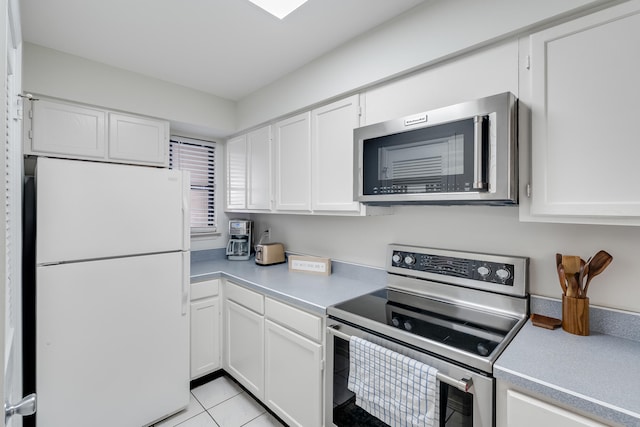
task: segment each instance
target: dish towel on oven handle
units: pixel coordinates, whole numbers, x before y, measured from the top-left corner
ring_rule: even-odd
[[[435,427],[439,425],[439,385],[436,376],[438,369],[360,338],[352,336],[350,340],[350,366],[348,382],[348,389],[356,394],[356,405],[393,427]]]

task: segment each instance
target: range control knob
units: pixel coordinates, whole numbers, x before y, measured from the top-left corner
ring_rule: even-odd
[[[404,329],[409,332],[412,331],[413,327],[414,327],[413,322],[412,322],[409,320],[405,320],[404,325]]]
[[[477,270],[478,274],[483,278],[484,278],[488,277],[491,272],[490,268],[488,266],[484,265],[477,268]]]
[[[400,254],[396,253],[394,253],[392,257],[393,264],[394,263],[400,263],[402,260],[402,258]]]
[[[482,356],[486,356],[490,353],[489,348],[486,343],[481,342],[477,344],[477,349],[478,353]]]
[[[404,259],[404,263],[407,265],[414,265],[416,261],[415,256],[411,255],[406,255]]]
[[[400,327],[401,323],[400,319],[397,317],[393,317],[391,321],[392,321],[393,326],[398,327]]]
[[[498,278],[499,279],[504,282],[505,281],[511,276],[510,271],[505,268],[501,268],[496,271],[496,275]]]

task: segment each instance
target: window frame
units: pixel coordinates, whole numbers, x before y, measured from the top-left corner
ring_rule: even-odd
[[[217,198],[218,182],[217,169],[219,150],[219,144],[214,141],[171,135],[169,143],[169,168],[179,170],[191,170],[188,168],[181,168],[180,160],[175,165],[174,156],[175,147],[185,146],[202,147],[211,150],[211,159],[201,161],[208,165],[207,179],[209,184],[205,185],[189,183],[190,195],[195,191],[200,192],[204,190],[211,193],[207,198],[207,211],[202,213],[205,218],[211,218],[213,225],[202,227],[193,226],[193,216],[191,216],[190,227],[190,233],[192,237],[211,235],[219,234],[218,219]]]

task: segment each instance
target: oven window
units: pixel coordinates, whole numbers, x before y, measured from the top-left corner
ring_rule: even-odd
[[[355,404],[355,395],[347,388],[349,372],[349,342],[334,336],[334,346],[333,399],[333,423],[339,427],[367,426],[376,427],[388,426],[382,421],[366,412]],[[440,382],[440,414],[444,414],[439,423],[440,427],[473,427],[473,396]]]

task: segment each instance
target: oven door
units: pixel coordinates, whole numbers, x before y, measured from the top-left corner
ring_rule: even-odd
[[[356,336],[417,360],[438,369],[438,376],[440,387],[440,427],[492,427],[494,420],[494,399],[495,381],[492,377],[461,367],[429,354],[414,349],[388,339],[329,318],[327,324],[325,386],[326,393],[325,418],[328,426],[348,427],[356,425],[363,426],[386,426],[386,424],[355,405],[355,396],[347,387],[349,372],[349,337]]]

